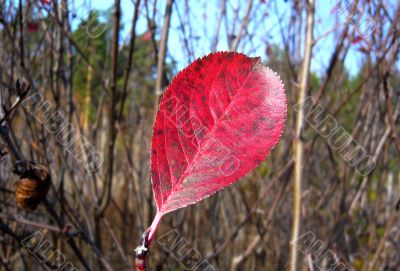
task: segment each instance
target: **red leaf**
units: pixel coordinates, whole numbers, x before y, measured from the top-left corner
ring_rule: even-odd
[[[151,171],[153,192],[157,206],[157,214],[149,230],[149,240],[151,241],[162,216],[167,213],[197,202],[233,183],[260,164],[277,142],[284,128],[287,108],[286,99],[283,85],[278,75],[262,64],[259,58],[250,58],[244,55],[231,52],[219,52],[204,57],[195,61],[177,75],[162,97],[153,130],[151,157]]]
[[[364,39],[364,38],[360,36],[355,36],[357,37],[354,37],[351,43],[353,44],[357,44],[363,41]]]
[[[151,40],[152,36],[150,31],[145,32],[142,36],[142,40],[144,41],[148,41]]]
[[[39,24],[36,22],[28,22],[27,24],[27,28],[28,32],[33,33],[38,32],[39,28]]]

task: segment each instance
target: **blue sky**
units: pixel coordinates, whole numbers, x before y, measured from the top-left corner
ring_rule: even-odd
[[[178,70],[182,69],[193,59],[188,58],[185,50],[180,22],[177,15],[184,19],[189,18],[193,27],[193,33],[194,38],[190,39],[195,59],[211,52],[212,38],[215,32],[219,13],[220,0],[199,1],[195,0],[187,0],[190,6],[186,8],[183,0],[176,0],[174,7],[168,44],[169,61],[174,60]],[[282,44],[279,25],[278,17],[284,16],[283,27],[287,27],[289,23],[289,12],[291,8],[291,1],[277,0],[275,5],[270,6],[262,2],[276,2],[271,0],[254,0],[255,18],[251,18],[248,27],[249,33],[255,33],[253,43],[245,42],[240,45],[238,50],[251,56],[260,56],[264,62],[267,58],[265,51],[267,44]],[[340,32],[335,14],[332,14],[332,9],[340,0],[316,0],[316,9],[315,38],[333,29],[332,33],[319,40],[314,48],[311,69],[323,75],[335,46],[337,36]],[[90,9],[106,10],[113,6],[114,0],[91,1],[83,0],[70,0],[77,6],[76,11],[77,15],[75,23],[86,17]],[[358,49],[363,43],[352,45],[344,63],[352,76],[361,68],[363,55]],[[133,6],[134,0],[121,0],[123,18],[121,23],[123,24],[121,42],[128,39],[134,7]],[[222,27],[220,41],[216,50],[228,50],[225,27]],[[137,32],[141,34],[147,31],[147,23],[143,12],[139,18]],[[246,0],[229,0],[230,5],[234,6],[241,5],[239,17],[241,19],[246,8]],[[363,31],[370,28],[365,16],[353,23],[352,27],[360,26]],[[163,15],[165,7],[165,0],[157,0],[157,12]],[[339,24],[344,22],[348,12],[345,8],[339,20]],[[163,25],[162,17],[158,16],[157,26]],[[392,5],[396,5],[396,0],[387,1]],[[232,22],[234,13],[228,13]],[[237,26],[240,25],[240,20],[237,20]],[[254,21],[260,22],[255,25]],[[234,27],[232,24],[227,27]],[[394,10],[389,7],[389,11]],[[341,2],[349,2],[349,0]]]

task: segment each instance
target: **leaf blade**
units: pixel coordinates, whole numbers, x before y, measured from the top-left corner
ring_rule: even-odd
[[[249,58],[245,55],[229,52],[211,54],[196,61],[177,75],[163,96],[153,129],[151,160],[153,191],[159,213],[164,214],[197,202],[211,195],[236,181],[258,165],[275,145],[284,129],[286,110],[286,99],[283,86],[278,76],[269,69],[263,66],[258,58]]]

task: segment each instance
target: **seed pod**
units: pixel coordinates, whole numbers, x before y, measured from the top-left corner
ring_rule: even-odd
[[[50,186],[50,176],[48,171],[45,167],[31,163],[27,163],[26,169],[20,174],[21,178],[14,185],[17,205],[18,207],[27,211],[31,211],[35,210],[41,201],[45,198]]]

